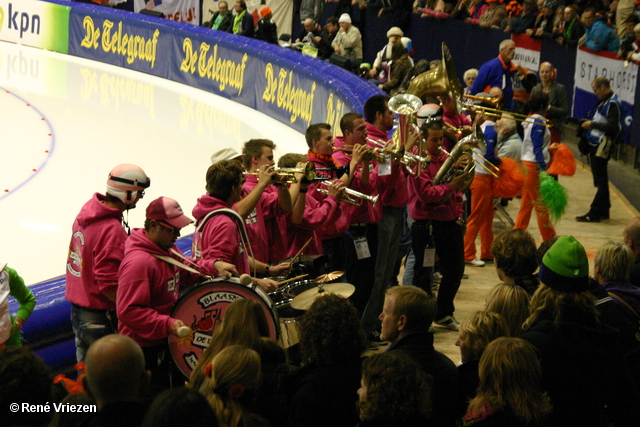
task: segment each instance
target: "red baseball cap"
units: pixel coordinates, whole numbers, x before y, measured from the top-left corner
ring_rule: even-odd
[[[184,214],[182,209],[176,200],[166,197],[161,197],[156,199],[150,203],[146,210],[146,217],[151,220],[162,221],[176,228],[182,228],[194,222],[194,221],[185,215]]]

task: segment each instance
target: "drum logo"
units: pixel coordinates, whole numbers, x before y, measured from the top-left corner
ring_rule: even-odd
[[[205,295],[198,299],[198,302],[201,307],[205,309],[211,306],[211,305],[223,302],[226,303],[230,303],[238,299],[245,298],[237,294],[229,292],[215,292],[215,291]]]

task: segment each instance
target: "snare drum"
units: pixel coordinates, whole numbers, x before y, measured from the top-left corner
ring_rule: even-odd
[[[286,293],[290,300],[294,299],[298,295],[307,290],[318,287],[319,283],[317,283],[313,280],[299,280],[301,281],[294,282],[288,287]]]
[[[285,349],[299,343],[299,324],[301,316],[304,314],[304,311],[294,309],[290,306],[290,302],[284,303],[277,306],[280,330],[280,342]]]
[[[185,376],[189,377],[203,351],[208,347],[214,330],[223,319],[227,308],[232,302],[240,298],[252,299],[262,304],[269,327],[270,338],[277,339],[280,333],[278,315],[270,298],[259,286],[254,289],[241,285],[236,277],[229,279],[215,279],[207,281],[190,289],[180,297],[173,309],[172,317],[181,320],[192,329],[192,334],[185,338],[179,338],[173,335],[169,336],[169,344],[172,357],[175,363]]]

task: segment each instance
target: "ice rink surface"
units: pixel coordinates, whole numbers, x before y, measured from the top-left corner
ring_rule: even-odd
[[[252,138],[267,138],[277,143],[276,158],[287,152],[307,153],[304,136],[287,126],[252,109],[206,92],[153,76],[75,57],[7,43],[0,42],[0,262],[6,262],[18,271],[28,285],[64,274],[72,223],[83,204],[96,192],[104,193],[108,172],[119,163],[133,163],[142,167],[151,179],[151,186],[137,208],[128,213],[128,222],[131,228],[142,227],[145,207],[154,199],[161,196],[175,197],[189,216],[198,197],[204,193],[205,175],[213,152],[229,146],[240,151],[244,142]],[[191,225],[183,230],[183,235],[194,232]]]

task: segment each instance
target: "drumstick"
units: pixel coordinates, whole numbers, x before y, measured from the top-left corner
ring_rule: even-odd
[[[278,287],[279,287],[284,284],[303,278],[308,276],[308,274],[304,274],[293,278],[282,281],[277,283]]]
[[[298,258],[305,249],[306,249],[313,239],[313,236],[308,239],[308,240],[304,245],[292,259],[292,263],[295,262],[296,258]]]

